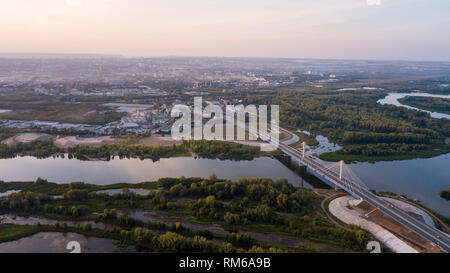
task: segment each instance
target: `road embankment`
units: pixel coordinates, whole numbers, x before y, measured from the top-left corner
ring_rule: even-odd
[[[330,202],[329,207],[329,211],[336,217],[343,222],[347,224],[352,224],[357,226],[363,229],[368,231],[376,238],[394,252],[401,253],[417,253],[418,251],[381,226],[364,218],[359,212],[349,207],[349,201],[356,199],[350,196],[343,196],[335,199]]]

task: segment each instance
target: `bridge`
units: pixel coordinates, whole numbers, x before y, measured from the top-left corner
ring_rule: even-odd
[[[433,227],[428,225],[406,213],[385,200],[374,194],[355,176],[353,177],[352,170],[348,171],[350,177],[344,177],[345,166],[342,161],[338,163],[339,165],[338,171],[335,170],[336,164],[331,164],[330,166],[326,166],[313,156],[305,154],[305,148],[296,149],[282,143],[280,143],[279,148],[282,152],[289,156],[300,164],[307,167],[311,173],[320,179],[345,191],[355,197],[365,201],[403,225],[447,252],[450,252],[450,239],[448,235]]]
[[[334,185],[335,188],[340,188],[356,198],[366,201],[380,211],[389,216],[398,222],[448,253],[450,250],[450,239],[449,235],[433,227],[428,225],[396,207],[390,203],[371,192],[367,186],[351,171],[351,169],[345,166],[343,161],[336,164],[331,164],[327,167],[324,162],[313,156],[306,153],[306,145],[304,142],[301,148],[297,149],[285,144],[281,142],[271,143],[276,146],[286,155],[290,156],[292,160],[307,168],[310,172],[323,181],[330,185]],[[256,131],[250,126],[244,125],[249,132],[263,139],[267,139],[269,143],[271,139],[269,135]],[[293,134],[292,132],[282,128],[275,128],[282,132]],[[233,119],[234,123],[234,115],[227,114],[225,119]]]

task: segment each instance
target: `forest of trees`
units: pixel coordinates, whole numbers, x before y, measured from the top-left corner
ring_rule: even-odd
[[[294,186],[285,179],[274,180],[262,178],[246,178],[236,182],[218,179],[214,174],[209,179],[199,178],[169,178],[159,179],[154,185],[154,189],[145,196],[138,195],[130,191],[125,191],[121,194],[113,195],[92,191],[93,186],[79,182],[63,187],[40,178],[32,185],[41,192],[52,192],[56,189],[64,189],[63,199],[54,199],[43,193],[22,191],[0,199],[0,213],[31,214],[51,218],[73,220],[94,220],[119,226],[121,230],[111,231],[101,231],[101,236],[110,236],[119,240],[125,244],[135,245],[149,251],[191,251],[200,252],[204,251],[221,252],[239,251],[252,252],[278,252],[282,250],[263,244],[246,234],[245,229],[254,227],[263,226],[267,229],[270,225],[273,232],[277,232],[306,240],[339,246],[358,251],[364,250],[370,235],[358,229],[346,230],[336,226],[322,217],[319,213],[322,198],[309,189]],[[118,209],[165,211],[175,214],[180,211],[201,221],[218,223],[231,233],[227,235],[217,235],[208,230],[190,229],[178,222],[172,225],[161,222],[143,222],[126,214],[118,215]],[[164,231],[169,232],[164,235],[156,235],[152,232],[144,232],[143,229]],[[212,238],[220,238],[224,243],[218,244],[211,242]],[[92,229],[88,226],[79,228],[83,232]],[[180,201],[185,199],[194,201]]]
[[[201,140],[197,141],[187,141],[185,142],[194,153],[200,157],[205,158],[216,158],[224,160],[226,159],[239,160],[252,160],[256,157],[261,154],[259,147],[248,146],[234,143],[218,141],[212,141]]]
[[[186,145],[154,146],[145,146],[141,145],[125,144],[111,144],[109,145],[103,145],[98,147],[88,146],[77,146],[72,148],[68,148],[67,152],[74,157],[81,158],[85,157],[90,158],[102,158],[109,159],[113,156],[117,155],[121,158],[138,158],[143,159],[148,158],[156,161],[161,158],[165,158],[175,156],[185,155],[188,151]]]
[[[53,142],[50,140],[46,141],[36,141],[28,143],[17,143],[13,145],[0,144],[0,158],[11,158],[20,155],[28,154],[38,158],[44,158],[49,157],[57,153],[65,152],[64,150],[53,145]]]
[[[398,100],[403,104],[411,106],[417,108],[434,112],[438,112],[448,114],[450,115],[450,99],[438,98],[429,97],[407,96]]]
[[[448,201],[449,199],[450,201],[450,188],[447,189],[440,192],[440,196]]]
[[[130,158],[151,159],[155,162],[161,158],[165,158],[190,155],[192,151],[196,156],[204,158],[216,158],[224,160],[250,160],[262,154],[258,147],[253,147],[229,142],[217,141],[206,141],[202,140],[196,141],[185,141],[181,144],[177,145],[163,146],[148,146],[133,144],[114,144],[98,146],[83,146],[79,145],[65,149],[56,147],[51,139],[47,141],[36,141],[28,143],[17,143],[13,145],[0,144],[0,158],[11,158],[16,156],[29,155],[41,158],[45,158],[56,155],[64,156],[64,153],[68,153],[68,158],[89,159],[100,159],[109,160],[114,156],[121,158]]]
[[[2,119],[17,120],[33,120],[52,121],[66,123],[73,123],[96,124],[101,125],[118,120],[126,114],[112,111],[108,107],[101,105],[109,100],[105,97],[84,99],[83,103],[68,103],[67,98],[63,97],[62,98],[51,96],[41,96],[28,93],[26,94],[11,94],[7,96],[2,96],[0,103],[0,109],[14,109],[14,111],[2,114]]]

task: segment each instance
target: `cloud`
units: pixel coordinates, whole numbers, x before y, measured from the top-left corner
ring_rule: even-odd
[[[367,0],[366,2],[368,3],[366,4],[370,6],[381,5],[381,0]]]

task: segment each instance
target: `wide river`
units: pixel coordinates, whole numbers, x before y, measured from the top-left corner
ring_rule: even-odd
[[[416,199],[427,206],[450,218],[450,204],[444,199],[439,196],[439,191],[446,189],[450,187],[450,154],[445,154],[433,158],[378,162],[376,163],[359,162],[348,165],[357,176],[371,189],[393,192],[400,194],[405,194],[411,199]],[[337,151],[341,146],[331,143],[326,137],[318,135],[316,138],[320,144],[308,153],[316,155],[326,152]],[[324,164],[330,164],[325,161]]]
[[[417,110],[429,113],[431,117],[438,118],[445,118],[450,119],[450,115],[442,113],[437,112],[433,112],[426,110],[413,107],[406,105],[403,104],[399,102],[399,99],[409,96],[424,97],[428,97],[439,98],[450,99],[450,95],[431,94],[427,93],[418,92],[414,93],[389,93],[385,98],[378,100],[378,103],[383,104],[389,104],[401,107],[405,107],[405,108]]]
[[[383,191],[388,191],[401,194],[405,194],[412,199],[417,199],[427,206],[449,218],[450,216],[450,203],[439,196],[439,191],[446,189],[450,187],[450,154],[446,154],[437,157],[425,159],[417,159],[387,162],[367,163],[360,163],[350,164],[349,166],[364,183],[371,189]]]
[[[0,180],[9,181],[34,181],[38,176],[59,183],[68,183],[74,181],[82,181],[100,185],[122,182],[136,183],[146,181],[153,181],[163,177],[174,177],[187,176],[207,177],[214,172],[219,177],[235,181],[245,177],[267,177],[275,180],[282,177],[287,178],[293,185],[299,185],[302,181],[301,177],[283,165],[278,160],[266,157],[255,159],[251,161],[225,161],[209,159],[197,159],[190,157],[184,157],[165,159],[154,162],[150,160],[128,159],[114,159],[110,161],[80,161],[75,159],[59,158],[37,159],[33,157],[18,157],[10,159],[0,159]],[[370,189],[406,194],[410,199],[419,199],[423,204],[450,218],[450,206],[448,202],[439,196],[438,192],[450,187],[450,153],[433,158],[371,163],[357,163],[349,166]],[[339,149],[340,147],[328,141],[326,137],[316,135],[316,139],[321,143],[311,152],[315,154]],[[395,104],[399,97],[412,94],[390,94],[379,102]]]
[[[164,159],[154,162],[148,159],[143,160],[137,159],[122,159],[116,158],[109,161],[81,161],[76,159],[56,158],[38,159],[34,157],[27,156],[8,159],[0,159],[0,180],[9,181],[34,181],[38,176],[58,183],[67,183],[78,181],[102,185],[123,182],[135,183],[147,181],[153,181],[165,177],[209,177],[213,172],[220,178],[236,181],[241,178],[252,177],[262,177],[275,179],[286,178],[294,185],[299,185],[302,179],[294,172],[289,169],[277,160],[267,157],[257,158],[251,161],[236,161],[212,159],[201,159],[190,157],[179,157]]]
[[[39,159],[27,156],[10,159],[0,159],[0,180],[9,181],[34,181],[38,176],[59,183],[67,183],[75,181],[81,181],[101,185],[122,182],[136,183],[146,181],[153,181],[163,177],[174,177],[187,176],[207,177],[214,172],[218,177],[230,179],[234,181],[246,177],[267,177],[275,180],[283,177],[288,179],[293,185],[299,185],[302,181],[301,177],[283,165],[278,160],[266,157],[255,159],[251,161],[235,161],[211,159],[196,159],[192,157],[183,157],[164,159],[154,162],[150,160],[130,159],[115,159],[108,161],[80,161],[75,159],[61,158],[55,158]],[[447,216],[450,216],[450,205],[438,195],[439,191],[450,187],[450,177],[449,173],[450,159],[450,154],[445,154],[434,158],[387,162],[350,164],[350,168],[372,189],[402,193],[413,199],[418,199],[426,205]]]

